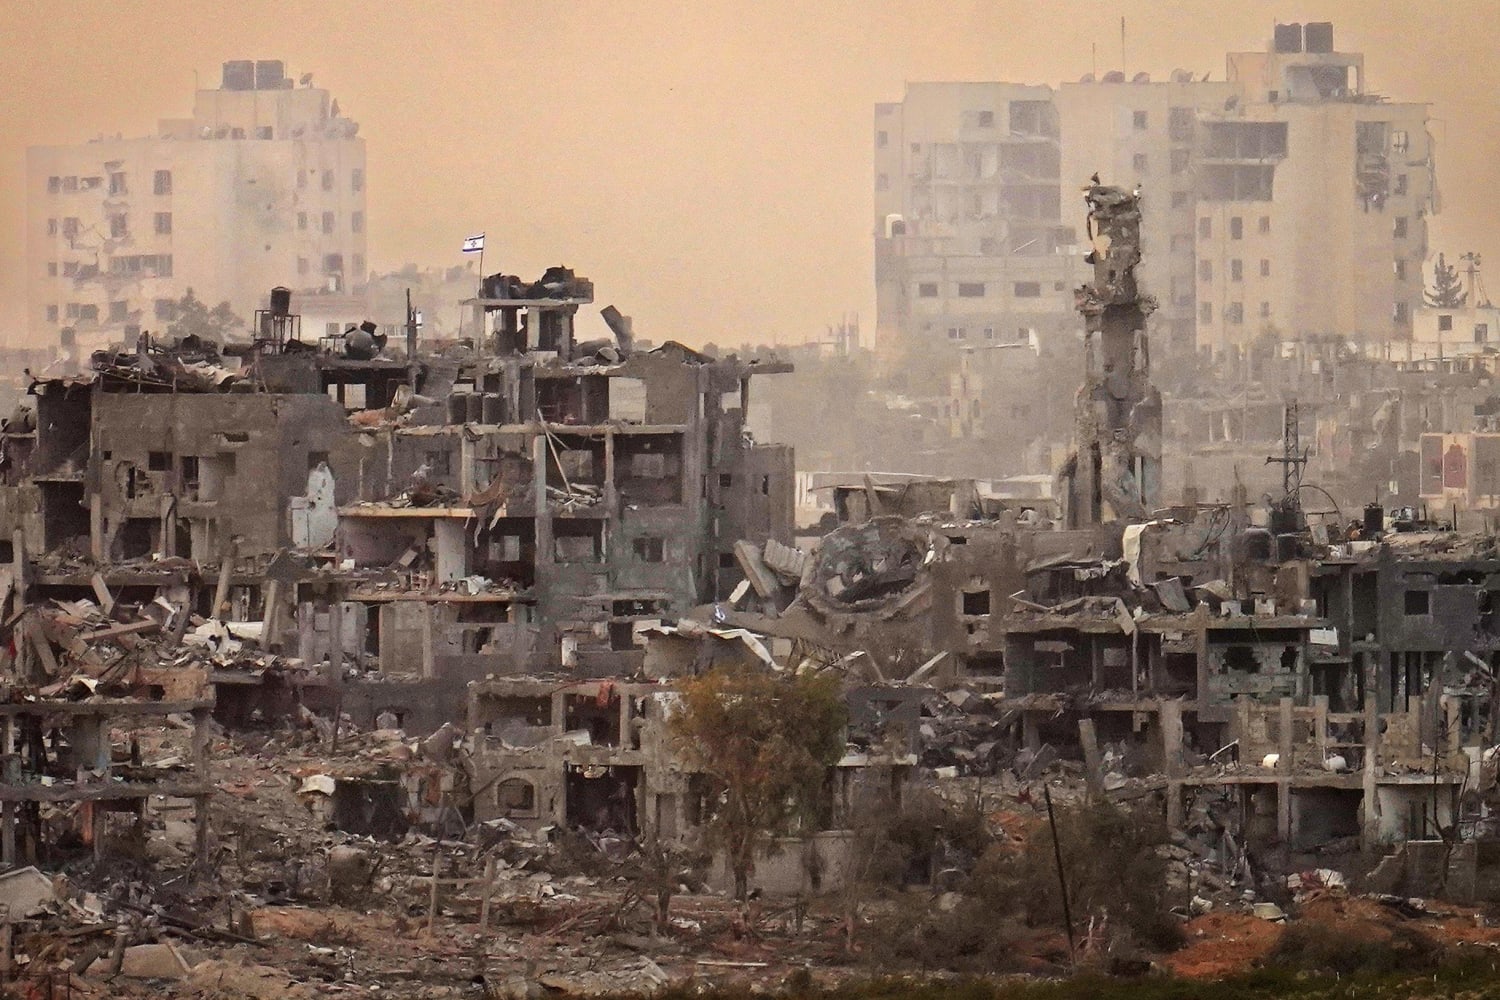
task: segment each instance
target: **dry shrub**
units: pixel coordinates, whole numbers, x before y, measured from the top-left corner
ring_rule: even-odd
[[[1061,806],[1056,809],[1056,823],[1075,934],[1081,935],[1091,921],[1106,928],[1111,952],[1134,945],[1167,951],[1182,944],[1181,927],[1170,909],[1175,901],[1167,888],[1166,863],[1156,849],[1170,840],[1164,819],[1149,807],[1126,807],[1103,801],[1095,804]],[[1032,837],[1018,857],[986,857],[975,874],[976,879],[995,879],[991,894],[1006,891],[1013,886],[1024,887],[1020,900],[1025,918],[1030,925],[1061,927],[1063,923],[1062,894],[1058,879],[1056,859],[1050,834],[1043,828]]]
[[[943,910],[928,896],[909,895],[897,900],[894,906],[868,927],[863,937],[866,955],[878,967],[978,973],[1020,971],[1015,944],[1024,936],[1024,930],[1007,911],[995,909],[972,897],[963,897],[952,910]]]
[[[1348,929],[1308,920],[1287,924],[1276,947],[1266,961],[1269,965],[1343,976],[1386,976],[1394,973],[1423,972],[1436,968],[1442,959],[1442,949],[1437,941],[1416,927],[1403,924],[1391,925],[1388,934],[1351,934]]]

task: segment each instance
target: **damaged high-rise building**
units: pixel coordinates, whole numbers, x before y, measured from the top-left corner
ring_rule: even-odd
[[[1141,259],[1140,195],[1095,183],[1087,190],[1088,226],[1092,248],[1085,260],[1093,266],[1093,280],[1077,291],[1077,306],[1085,325],[1085,367],[1076,405],[1074,452],[1060,472],[1058,493],[1067,527],[1081,528],[1111,520],[1144,519],[1156,505],[1160,482],[1161,438],[1161,397],[1150,381],[1150,349],[1146,322],[1156,303],[1138,288],[1135,271]]]
[[[190,117],[162,118],[150,136],[100,138],[72,145],[36,146],[26,152],[27,329],[33,343],[57,344],[78,356],[175,322],[180,301],[189,289],[210,308],[225,300],[239,318],[248,321],[268,288],[284,284],[303,294],[303,312],[338,319],[360,316],[367,266],[365,139],[331,93],[306,74],[297,85],[280,59],[226,61],[219,85],[197,88]]]

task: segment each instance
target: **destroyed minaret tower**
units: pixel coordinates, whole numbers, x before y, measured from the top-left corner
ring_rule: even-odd
[[[1085,190],[1091,250],[1085,260],[1094,267],[1093,281],[1076,289],[1076,306],[1085,321],[1085,374],[1076,400],[1074,451],[1060,471],[1058,489],[1067,528],[1081,528],[1107,522],[1144,519],[1157,504],[1160,486],[1161,404],[1159,392],[1151,385],[1146,317],[1155,307],[1154,299],[1139,292],[1134,270],[1141,259],[1139,194],[1095,183]]]

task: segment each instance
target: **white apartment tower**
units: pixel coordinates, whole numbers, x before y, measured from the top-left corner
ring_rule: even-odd
[[[1083,277],[1074,267],[1073,230],[1083,217],[1082,190],[1096,172],[1103,183],[1141,191],[1142,289],[1159,304],[1150,321],[1159,356],[1166,364],[1194,352],[1230,354],[1259,339],[1377,341],[1411,339],[1413,313],[1421,303],[1428,217],[1439,208],[1426,104],[1389,101],[1366,88],[1363,54],[1335,52],[1332,23],[1279,24],[1266,51],[1228,53],[1226,79],[1213,81],[1178,70],[1164,80],[1115,71],[1052,88],[1001,83],[925,83],[908,85],[903,101],[875,106],[874,181],[877,336],[882,345],[977,347],[1014,341],[1025,330],[1077,329],[1070,296]]]
[[[1143,289],[1159,303],[1150,321],[1158,356],[1167,362],[1194,351],[1196,335],[1196,229],[1197,181],[1194,161],[1198,114],[1222,109],[1236,91],[1231,83],[1195,80],[1189,72],[1178,70],[1167,81],[1154,81],[1146,74],[1115,71],[1060,86],[1057,97],[1061,125],[1063,177],[1070,183],[1068,209],[1081,212],[1083,183],[1096,171],[1104,183],[1141,191],[1140,206],[1143,261],[1136,272]]]
[[[1366,89],[1363,54],[1335,52],[1332,23],[1280,24],[1266,52],[1229,53],[1227,78],[1239,95],[1220,110],[1200,115],[1195,159],[1198,189],[1196,220],[1198,344],[1219,353],[1268,334],[1287,342],[1333,337],[1357,341],[1410,339],[1413,311],[1421,301],[1423,262],[1427,253],[1427,219],[1438,207],[1433,148],[1425,104],[1388,101]]]
[[[138,138],[103,138],[76,145],[30,148],[26,161],[28,333],[36,343],[75,339],[82,350],[118,341],[139,331],[162,329],[172,320],[174,303],[189,289],[210,306],[226,300],[247,323],[273,286],[284,285],[304,295],[342,297],[364,283],[366,270],[365,145],[355,122],[343,115],[327,90],[288,79],[281,61],[225,62],[220,88],[197,90],[191,119],[161,119],[155,135]]]
[[[1074,226],[1062,224],[1058,119],[1050,88],[1000,83],[911,83],[901,102],[876,105],[874,125],[877,347],[889,357],[928,357],[945,369],[957,366],[957,348],[1050,339],[1074,324],[1072,308],[1078,261]]]

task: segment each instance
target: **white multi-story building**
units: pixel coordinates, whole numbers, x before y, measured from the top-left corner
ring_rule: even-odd
[[[1114,71],[1057,88],[1000,83],[910,83],[902,102],[876,105],[873,144],[878,346],[959,347],[1011,342],[1031,329],[1076,328],[1070,292],[1083,277],[1074,270],[1074,231],[1082,223],[1081,189],[1096,172],[1104,183],[1142,190],[1143,289],[1158,300],[1151,331],[1165,358],[1193,350],[1227,353],[1266,335],[1287,341],[1339,338],[1357,343],[1409,339],[1421,295],[1428,217],[1439,208],[1426,104],[1391,102],[1366,89],[1363,54],[1334,52],[1332,23],[1279,24],[1266,51],[1228,53],[1226,79],[1210,82],[1179,70],[1164,81]]]
[[[75,145],[30,148],[26,161],[28,333],[35,342],[55,342],[69,329],[83,349],[119,340],[139,331],[163,329],[174,317],[175,304],[189,288],[210,307],[224,300],[248,323],[274,285],[290,286],[304,303],[313,294],[345,295],[364,285],[366,269],[366,149],[355,122],[344,116],[326,89],[292,83],[279,60],[225,62],[221,87],[197,91],[191,118],[160,120],[156,134],[139,138],[103,138]]]
[[[1195,211],[1198,198],[1194,154],[1198,117],[1201,112],[1222,110],[1235,93],[1234,85],[1221,81],[1195,80],[1191,73],[1178,70],[1166,81],[1154,81],[1143,72],[1128,79],[1119,70],[1060,86],[1057,97],[1062,137],[1062,174],[1076,189],[1097,171],[1104,183],[1141,190],[1142,263],[1136,274],[1144,289],[1158,301],[1152,320],[1153,344],[1165,360],[1194,350],[1196,333],[1196,269]],[[1081,193],[1070,203],[1081,206]]]
[[[1078,278],[1075,227],[1062,224],[1058,120],[1049,87],[996,83],[912,83],[901,102],[877,105],[875,115],[875,224],[878,349],[890,356],[934,358],[945,368],[956,364],[958,348],[1049,339],[1072,324],[1073,290]]]
[[[1425,104],[1390,102],[1366,90],[1363,54],[1334,52],[1332,24],[1278,25],[1267,51],[1228,54],[1228,80],[1238,88],[1238,99],[1219,111],[1200,115],[1195,157],[1198,191],[1196,226],[1198,345],[1221,353],[1265,335],[1296,342],[1331,336],[1357,342],[1411,338],[1413,312],[1421,302],[1428,216],[1438,208],[1433,149]]]

